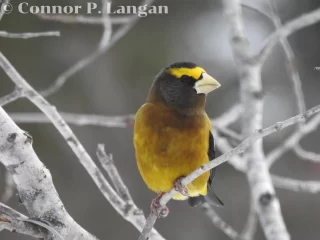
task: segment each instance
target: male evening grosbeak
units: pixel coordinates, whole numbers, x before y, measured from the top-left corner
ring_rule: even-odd
[[[181,179],[202,165],[215,158],[214,140],[211,131],[211,123],[205,111],[205,107],[206,95],[220,86],[219,82],[207,74],[204,69],[191,62],[177,62],[165,68],[157,75],[149,92],[146,103],[140,107],[136,115],[134,130],[134,143],[138,168],[143,179],[150,189],[160,195],[152,201],[151,210],[159,217],[164,217],[169,213],[166,207],[160,212],[159,200],[162,195],[167,192],[173,187],[179,192],[172,198],[176,200],[183,200],[188,199],[190,206],[198,206],[207,201],[215,205],[224,205],[221,201],[214,193],[210,186],[214,177],[214,170],[204,173],[184,188],[181,184]]]

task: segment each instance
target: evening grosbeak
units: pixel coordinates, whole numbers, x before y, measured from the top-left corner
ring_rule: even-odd
[[[207,74],[204,69],[191,62],[177,62],[161,70],[154,80],[148,95],[146,103],[140,107],[136,115],[134,130],[134,144],[138,168],[143,179],[150,189],[160,195],[152,201],[151,210],[159,217],[165,217],[168,213],[167,207],[161,209],[159,202],[160,197],[174,187],[178,192],[172,199],[179,200],[183,200],[188,199],[190,206],[198,206],[207,201],[212,204],[222,206],[222,201],[216,196],[211,187],[211,184],[215,174],[214,169],[201,175],[185,187],[181,185],[181,179],[189,174],[198,168],[203,164],[207,163],[215,158],[214,140],[211,131],[211,123],[205,111],[205,107],[206,95],[220,86],[219,82]]]

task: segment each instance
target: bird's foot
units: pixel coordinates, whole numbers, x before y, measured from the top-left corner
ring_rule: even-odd
[[[167,206],[162,206],[159,202],[164,193],[161,193],[161,194],[152,200],[151,206],[151,210],[153,214],[159,218],[165,218],[169,214],[169,210]]]
[[[187,186],[183,186],[181,182],[184,177],[179,177],[174,183],[173,188],[174,186],[174,189],[184,196],[188,196],[189,195]]]

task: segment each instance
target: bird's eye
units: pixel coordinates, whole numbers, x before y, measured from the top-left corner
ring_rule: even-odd
[[[200,76],[197,80],[199,80],[203,78],[203,71]]]
[[[180,78],[183,83],[187,83],[188,84],[193,85],[195,81],[194,80],[193,78],[187,75],[182,75],[181,78]]]

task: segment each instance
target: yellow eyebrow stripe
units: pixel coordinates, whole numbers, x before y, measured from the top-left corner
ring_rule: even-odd
[[[171,74],[177,77],[177,78],[181,78],[181,76],[186,75],[193,78],[193,79],[198,80],[203,72],[205,72],[206,71],[202,68],[200,67],[197,67],[193,68],[173,68],[169,69],[170,74]]]

